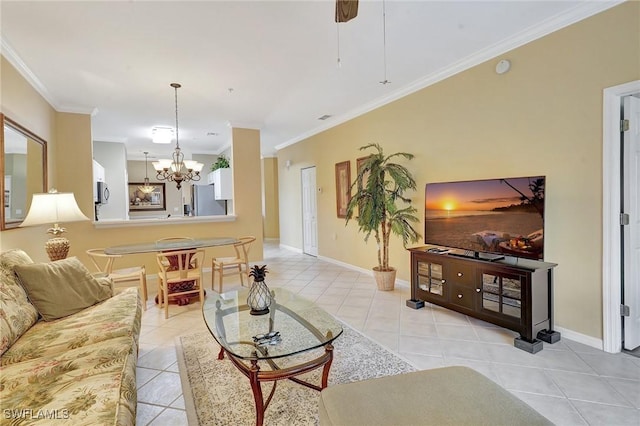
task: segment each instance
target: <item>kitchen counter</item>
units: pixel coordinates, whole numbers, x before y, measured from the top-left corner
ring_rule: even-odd
[[[94,221],[93,224],[96,229],[131,227],[150,226],[167,225],[169,224],[174,225],[200,223],[231,222],[236,220],[236,215],[218,215],[216,216],[178,216],[151,218],[147,218],[122,220],[106,220]]]

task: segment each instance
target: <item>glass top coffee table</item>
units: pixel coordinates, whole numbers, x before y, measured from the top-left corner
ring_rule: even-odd
[[[206,324],[215,339],[222,347],[217,359],[223,359],[225,352],[233,364],[249,379],[253,392],[256,410],[256,425],[262,425],[265,411],[275,391],[278,380],[288,379],[305,386],[319,391],[326,387],[333,356],[333,348],[332,343],[343,331],[341,324],[333,317],[321,308],[309,300],[283,289],[271,289],[273,299],[268,313],[263,315],[251,315],[247,304],[248,288],[221,294],[215,293],[207,297],[203,306],[203,316]],[[323,367],[320,386],[301,380],[295,376]],[[265,402],[262,393],[261,382],[273,381],[273,387]],[[259,362],[266,363],[270,369],[261,369]],[[325,350],[313,351],[320,348]]]

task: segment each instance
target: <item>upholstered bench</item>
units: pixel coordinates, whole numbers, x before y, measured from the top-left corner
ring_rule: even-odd
[[[552,423],[525,403],[483,375],[467,367],[447,367],[330,386],[320,393],[319,410],[320,425],[369,425],[551,425]]]

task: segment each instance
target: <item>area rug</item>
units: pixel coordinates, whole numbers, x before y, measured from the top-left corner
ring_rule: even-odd
[[[227,358],[221,361],[217,359],[219,346],[207,331],[183,336],[176,338],[176,349],[186,409],[190,426],[227,425],[255,425],[255,408],[249,380],[236,369]],[[416,370],[410,364],[345,324],[343,324],[344,333],[336,339],[334,346],[334,358],[329,375],[329,386],[372,378],[405,373]],[[278,381],[275,394],[266,411],[264,424],[268,426],[317,425],[319,392],[307,388],[287,380]],[[299,377],[315,384],[320,384],[321,370],[316,370]],[[264,383],[263,392],[265,399],[271,390],[272,383]]]

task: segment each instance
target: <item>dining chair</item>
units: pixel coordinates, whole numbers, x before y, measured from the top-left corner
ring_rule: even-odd
[[[98,272],[104,274],[113,280],[114,284],[122,282],[139,281],[143,301],[142,305],[144,310],[148,309],[146,305],[148,297],[146,275],[146,270],[144,265],[128,268],[114,270],[114,264],[116,260],[122,257],[122,255],[114,255],[106,254],[103,248],[85,250]]]
[[[188,237],[164,237],[155,241],[156,244],[161,243],[179,242],[183,242],[194,241],[194,238]]]
[[[160,243],[181,242],[190,241],[194,241],[194,238],[190,237],[165,237],[158,239],[154,242],[157,244]],[[186,248],[184,247],[180,247],[182,248],[173,247],[175,248],[168,248],[165,250],[180,250]],[[187,248],[194,248],[196,247],[185,247]]]
[[[253,236],[238,237],[238,242],[233,245],[235,252],[235,257],[224,257],[212,258],[211,285],[212,290],[214,290],[215,276],[217,274],[219,278],[219,283],[218,292],[222,294],[223,277],[230,275],[239,275],[241,283],[244,287],[243,275],[247,277],[247,285],[249,285],[249,264],[248,255],[252,244],[257,238]]]
[[[166,251],[157,253],[157,262],[159,270],[158,275],[158,302],[161,308],[164,307],[165,311],[165,318],[168,318],[169,296],[175,297],[178,296],[199,295],[201,301],[204,301],[204,291],[202,283],[202,268],[204,257],[204,249],[186,249],[184,250]]]

